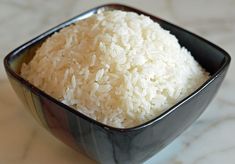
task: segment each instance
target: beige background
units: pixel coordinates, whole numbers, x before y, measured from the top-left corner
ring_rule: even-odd
[[[235,133],[234,129],[235,121],[235,101],[234,90],[235,74],[234,62],[232,61],[230,69],[226,78],[219,92],[204,114],[185,132],[172,143],[162,151],[146,162],[146,164],[156,163],[163,164],[206,164],[210,163],[217,164],[223,163],[230,164],[234,163],[235,159]],[[6,77],[2,62],[0,64],[0,164],[49,164],[53,163],[64,164],[87,163],[93,163],[95,162],[82,155],[75,152],[55,139],[42,129],[38,125],[25,111],[23,106],[13,92]],[[233,57],[235,53],[235,0],[176,0],[128,0],[118,2],[130,5],[148,12],[174,23],[198,34],[217,44],[226,50]],[[43,32],[48,29],[86,10],[96,6],[111,1],[59,0],[48,1],[44,0],[0,0],[0,60],[2,61],[5,55],[13,49]]]

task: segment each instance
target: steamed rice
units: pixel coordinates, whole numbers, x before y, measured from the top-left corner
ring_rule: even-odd
[[[21,71],[21,75],[30,82],[50,95],[90,117],[105,124],[116,127],[122,128],[133,127],[154,118],[183,98],[187,96],[200,86],[204,82],[208,79],[208,73],[194,60],[189,51],[179,45],[178,40],[167,31],[161,28],[158,23],[154,22],[148,17],[131,12],[117,11],[104,11],[63,29],[46,40],[37,51],[33,59],[27,64],[23,64]]]

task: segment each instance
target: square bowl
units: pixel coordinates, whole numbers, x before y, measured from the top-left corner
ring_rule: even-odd
[[[163,148],[179,135],[200,116],[215,95],[225,76],[231,59],[229,55],[222,49],[200,37],[179,27],[154,16],[133,8],[127,6],[116,4],[106,4],[92,9],[69,20],[55,27],[33,39],[21,46],[17,48],[6,56],[4,60],[4,64],[9,80],[17,95],[26,106],[28,110],[37,121],[57,138],[66,144],[79,151],[85,154],[96,161],[102,163],[137,163],[142,162],[152,156]],[[176,36],[180,44],[188,49],[196,60],[210,73],[211,77],[201,86],[191,94],[157,117],[145,123],[135,127],[129,128],[116,128],[105,125],[84,115],[78,111],[64,104],[37,88],[21,77],[20,72],[22,63],[28,63],[34,56],[35,52],[46,39],[63,28],[103,10],[121,10],[134,12],[148,16],[153,20],[161,25],[165,29],[170,31],[170,33]]]

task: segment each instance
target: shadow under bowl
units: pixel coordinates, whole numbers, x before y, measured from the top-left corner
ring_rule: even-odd
[[[161,19],[136,9],[122,5],[116,4],[108,4],[90,10],[67,21],[51,29],[19,47],[7,55],[4,60],[4,64],[7,74],[12,86],[20,99],[26,105],[28,110],[38,122],[42,125],[57,138],[73,148],[85,154],[91,158],[101,163],[139,163],[149,158],[162,149],[180,134],[200,116],[214,96],[219,88],[225,76],[231,59],[229,55],[223,50],[215,45],[196,35]],[[90,118],[64,104],[32,85],[20,76],[20,70],[23,62],[28,63],[35,54],[36,49],[50,36],[61,29],[80,20],[88,17],[102,10],[112,10],[114,9],[130,11],[149,16],[152,19],[160,24],[163,28],[168,30],[178,38],[180,44],[187,48],[192,54],[195,59],[210,73],[211,77],[199,88],[190,95],[157,117],[145,123],[135,127],[126,129],[116,128],[105,125]]]

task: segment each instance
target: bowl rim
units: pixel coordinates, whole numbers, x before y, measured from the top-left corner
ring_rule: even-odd
[[[45,98],[63,108],[71,112],[77,116],[82,118],[91,123],[110,131],[127,132],[140,130],[157,123],[169,115],[173,112],[180,106],[197,95],[209,85],[229,66],[231,59],[230,55],[226,51],[212,43],[201,37],[180,27],[153,15],[145,12],[141,10],[121,4],[115,3],[107,3],[109,4],[104,4],[97,7],[92,8],[56,26],[41,34],[22,45],[10,52],[4,59],[4,65],[6,72],[16,79],[27,88],[36,95],[41,96]],[[65,27],[74,23],[89,16],[95,14],[98,10],[109,7],[110,8],[122,10],[123,9],[127,11],[133,11],[148,16],[152,18],[158,19],[165,23],[170,25],[190,35],[199,39],[205,43],[208,44],[219,51],[224,55],[223,63],[219,69],[206,81],[197,89],[189,95],[166,110],[159,115],[148,121],[136,126],[125,128],[119,128],[110,126],[95,120],[93,118],[89,117],[75,109],[59,101],[33,85],[26,80],[18,74],[11,68],[10,63],[14,58],[18,56],[29,47],[46,38]]]

